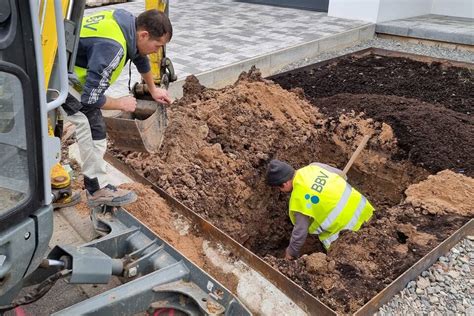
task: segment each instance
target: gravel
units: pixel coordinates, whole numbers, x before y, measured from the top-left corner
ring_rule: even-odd
[[[474,53],[472,52],[425,45],[405,42],[401,42],[385,39],[375,38],[347,48],[342,50],[329,51],[321,54],[314,58],[307,58],[288,65],[281,69],[278,73],[287,71],[315,63],[364,49],[372,47],[403,52],[429,56],[437,58],[441,58],[458,61],[474,63]]]
[[[474,236],[468,236],[451,249],[449,253],[439,258],[438,261],[427,270],[422,272],[420,276],[415,280],[410,281],[405,288],[398,294],[394,296],[390,302],[381,307],[376,315],[416,315],[420,314],[427,315],[474,315],[474,276],[473,272],[474,260]]]

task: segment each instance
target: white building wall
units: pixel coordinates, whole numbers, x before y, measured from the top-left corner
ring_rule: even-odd
[[[474,0],[330,0],[329,5],[328,15],[343,18],[361,20],[377,23],[390,20],[399,19],[429,14],[433,14],[455,16],[461,17],[474,18]]]
[[[380,0],[330,0],[329,5],[328,11],[328,15],[337,17],[351,19],[367,21],[372,22],[376,22],[379,10]]]
[[[431,13],[433,14],[453,16],[469,18],[474,18],[474,0],[433,0],[433,3]]]
[[[377,22],[390,21],[388,20],[400,19],[423,15],[430,14],[432,6],[432,0],[380,0],[379,12],[378,13]]]

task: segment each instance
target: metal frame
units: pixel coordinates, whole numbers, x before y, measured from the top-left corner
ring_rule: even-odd
[[[53,101],[48,103],[46,99],[46,88],[44,80],[44,73],[43,58],[41,42],[40,25],[38,15],[33,13],[38,11],[38,0],[29,0],[31,15],[31,19],[33,27],[33,34],[34,48],[36,57],[37,65],[38,88],[39,92],[41,112],[41,121],[42,149],[43,165],[44,175],[43,179],[44,193],[44,205],[51,204],[52,200],[51,184],[49,171],[55,163],[59,162],[60,158],[60,142],[58,138],[51,138],[48,134],[48,121],[47,123],[48,112],[56,108],[64,102],[67,96],[68,90],[67,65],[65,40],[64,31],[64,27],[62,15],[62,6],[60,0],[54,0],[56,20],[56,24],[58,41],[58,69],[60,81],[60,95]]]
[[[283,274],[272,267],[267,263],[189,208],[174,198],[165,191],[108,153],[104,156],[108,162],[135,181],[152,187],[154,191],[161,195],[175,210],[192,221],[206,238],[222,243],[243,260],[275,285],[301,308],[309,314],[314,315],[337,315],[337,313]],[[426,255],[404,273],[357,311],[355,315],[368,315],[376,311],[402,289],[413,279],[434,262],[464,236],[474,234],[474,220],[471,220]],[[403,57],[424,62],[439,62],[444,65],[474,69],[474,64],[460,62],[406,53],[397,52],[375,48],[369,48],[352,53],[297,69],[278,74],[267,78],[269,79],[286,74],[290,72],[299,71],[331,63],[349,56],[361,57],[372,54],[394,57]]]

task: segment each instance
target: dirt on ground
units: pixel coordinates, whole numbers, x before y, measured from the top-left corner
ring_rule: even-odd
[[[454,212],[436,213],[429,211],[429,205],[404,203],[406,188],[423,180],[439,166],[443,166],[444,157],[434,155],[423,164],[408,157],[402,145],[409,142],[410,133],[397,135],[397,127],[393,121],[373,118],[358,111],[345,111],[339,115],[329,115],[304,98],[301,89],[284,90],[278,85],[261,78],[256,70],[243,74],[235,84],[219,90],[205,89],[193,76],[187,79],[184,89],[184,96],[169,108],[169,123],[162,148],[158,154],[127,152],[112,148],[112,153],[255,253],[266,260],[325,303],[339,312],[353,312],[469,219],[453,205]],[[287,214],[288,196],[265,185],[264,178],[267,163],[273,158],[285,160],[297,168],[319,161],[342,169],[361,140],[367,134],[372,136],[369,143],[348,174],[350,183],[366,196],[377,207],[373,218],[358,233],[348,232],[341,234],[325,258],[317,255],[290,261],[280,258],[288,243],[292,228]],[[303,253],[311,254],[322,250],[317,238],[308,238]],[[446,142],[444,151],[452,155],[459,144],[469,147],[471,143],[462,138],[456,142]],[[431,128],[419,130],[429,139]],[[448,119],[462,113],[447,111]],[[468,122],[457,129],[469,128]],[[412,138],[415,143],[424,137]],[[470,172],[461,162],[460,166]],[[400,115],[401,121],[408,118]]]
[[[371,55],[363,58],[344,58],[338,62],[285,75],[276,76],[274,80],[286,89],[298,88],[305,97],[323,113],[336,119],[343,113],[365,113],[366,117],[385,123],[391,126],[398,141],[399,152],[392,158],[397,159],[407,159],[433,173],[446,169],[451,169],[457,172],[463,172],[470,176],[474,176],[474,147],[470,140],[474,139],[474,120],[472,116],[474,108],[474,74],[472,70],[451,67],[447,68],[439,63],[427,64],[403,58],[391,58]]]
[[[426,254],[468,221],[470,217],[453,214],[449,216],[430,215],[424,208],[416,208],[409,204],[405,204],[386,209],[377,210],[373,218],[357,232],[347,232],[343,233],[329,251],[324,261],[316,265],[310,256],[303,256],[293,261],[271,256],[265,257],[266,261],[303,287],[330,307],[341,313],[352,313],[356,311]]]
[[[301,70],[274,76],[272,79],[286,89],[301,88],[308,99],[313,102],[321,98],[333,96],[339,94],[356,94],[391,95],[408,98],[413,98],[432,104],[437,104],[457,112],[472,115],[474,106],[474,78],[473,69],[449,67],[439,62],[426,63],[402,57],[390,57],[371,54],[363,57],[346,57],[334,62],[320,66],[310,66]],[[323,107],[320,111],[332,110]]]
[[[203,249],[203,239],[198,231],[195,230],[192,224],[172,210],[166,201],[150,188],[138,183],[127,183],[120,185],[120,188],[134,191],[138,197],[136,202],[126,206],[127,211],[136,217],[161,238],[169,243],[189,260],[211,275],[233,293],[235,293],[238,283],[236,276],[231,273],[224,273],[221,268],[213,265],[205,255]]]

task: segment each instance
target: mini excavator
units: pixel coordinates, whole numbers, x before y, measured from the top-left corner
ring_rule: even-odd
[[[68,73],[73,69],[82,17],[84,13],[85,0],[1,0],[0,5],[0,308],[0,314],[15,312],[22,306],[40,300],[60,279],[67,280],[68,284],[109,284],[112,278],[121,281],[115,287],[55,312],[54,315],[167,315],[250,315],[248,309],[224,287],[122,208],[100,206],[90,209],[91,224],[97,233],[96,237],[81,245],[61,244],[61,240],[52,242],[54,223],[53,203],[62,206],[78,202],[71,189],[71,177],[60,163],[61,148],[59,139],[62,119],[57,110],[71,91]],[[151,59],[156,82],[164,86],[177,78],[164,49]],[[146,9],[155,8],[168,13],[168,1],[146,0]],[[141,82],[133,88],[146,97],[146,87]]]

